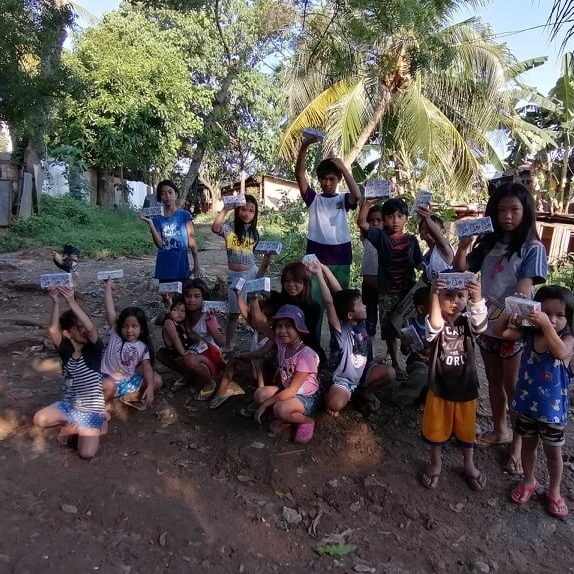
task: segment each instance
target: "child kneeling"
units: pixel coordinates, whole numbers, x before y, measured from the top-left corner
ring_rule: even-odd
[[[339,412],[346,406],[354,393],[360,388],[366,394],[393,381],[395,377],[395,369],[381,364],[368,366],[372,356],[372,347],[366,324],[366,307],[362,300],[360,291],[353,289],[342,289],[336,278],[327,266],[316,263],[309,263],[308,268],[317,277],[328,320],[338,346],[339,356],[332,378],[333,383],[326,396],[327,412],[333,416],[338,416]]]
[[[448,289],[443,281],[438,280],[432,283],[429,313],[426,324],[426,338],[432,342],[430,351],[429,388],[425,405],[422,426],[423,439],[430,447],[430,466],[420,477],[421,485],[432,490],[438,486],[442,462],[442,446],[454,435],[463,451],[465,481],[471,490],[482,491],[486,484],[486,477],[475,467],[473,453],[476,434],[476,413],[479,383],[474,354],[474,336],[487,328],[487,312],[485,302],[481,295],[480,285],[475,281],[468,284],[468,289]]]
[[[260,423],[261,417],[269,407],[273,407],[273,414],[275,418],[270,425],[270,432],[277,434],[291,430],[293,425],[296,425],[294,441],[301,444],[309,442],[313,437],[315,422],[312,417],[317,411],[320,400],[318,377],[319,358],[317,353],[303,343],[302,336],[309,334],[301,309],[292,305],[283,305],[274,316],[275,339],[278,355],[280,385],[264,386],[256,390],[254,400],[258,406],[254,417]]]

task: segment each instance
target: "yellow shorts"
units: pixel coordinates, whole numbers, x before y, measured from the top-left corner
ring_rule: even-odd
[[[438,446],[444,444],[454,435],[461,447],[473,447],[476,436],[476,418],[477,400],[462,402],[449,401],[438,397],[429,390],[427,394],[422,423],[422,434],[425,441],[432,446]]]

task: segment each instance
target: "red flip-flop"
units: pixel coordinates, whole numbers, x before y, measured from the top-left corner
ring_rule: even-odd
[[[547,505],[547,510],[550,515],[558,518],[562,518],[568,515],[569,510],[564,498],[553,498],[550,494],[546,493]]]
[[[511,491],[510,496],[511,501],[516,504],[521,505],[528,503],[532,496],[538,489],[540,486],[537,480],[534,485],[530,486],[527,485],[523,482],[521,482]]]

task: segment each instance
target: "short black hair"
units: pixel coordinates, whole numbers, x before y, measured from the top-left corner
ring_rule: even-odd
[[[418,289],[413,295],[413,303],[415,307],[428,305],[430,298],[430,289],[427,285]]]
[[[175,192],[178,198],[180,197],[180,193],[178,188],[174,182],[170,180],[166,179],[161,181],[160,181],[156,187],[156,199],[159,203],[161,194],[161,188],[164,186],[172,188]]]
[[[177,305],[185,305],[183,294],[180,293],[176,293],[172,298],[170,307],[170,311],[174,309]]]
[[[565,306],[565,312],[567,323],[566,328],[566,332],[574,335],[574,294],[567,288],[557,285],[544,285],[538,289],[533,299],[541,303],[546,300],[553,299],[563,302]]]
[[[348,314],[353,312],[355,303],[356,301],[361,299],[361,292],[357,289],[343,289],[333,294],[333,301],[336,314],[340,321],[345,322],[348,320]]]
[[[208,299],[209,295],[209,290],[208,286],[205,281],[199,278],[192,278],[194,279],[189,279],[183,284],[182,292],[184,296],[189,290],[194,289],[198,289],[201,293],[204,300]]]
[[[445,227],[443,219],[439,216],[435,214],[430,214],[430,218],[433,222],[437,223],[442,230],[445,230]],[[425,221],[424,219],[420,219],[418,226],[419,230]]]
[[[336,164],[330,159],[325,159],[320,162],[317,167],[316,172],[318,178],[322,178],[331,175],[335,175],[339,180],[342,178],[342,174],[340,170]]]
[[[391,215],[398,213],[407,216],[409,215],[409,210],[408,206],[405,201],[399,198],[391,198],[386,201],[382,204],[381,210],[383,217]]]
[[[60,315],[59,320],[59,324],[62,331],[66,330],[69,331],[70,329],[78,324],[77,316],[75,314],[72,310],[66,310]]]

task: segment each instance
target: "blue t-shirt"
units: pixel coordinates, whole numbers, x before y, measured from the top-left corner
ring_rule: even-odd
[[[529,333],[526,338],[526,344],[522,354],[520,370],[515,395],[510,407],[515,411],[540,422],[555,424],[562,426],[566,424],[568,413],[568,388],[570,380],[568,369],[562,360],[556,358],[550,352],[538,353],[534,348],[534,333]]]
[[[159,280],[164,282],[179,281],[185,280],[190,274],[188,255],[189,241],[188,243],[187,223],[192,221],[192,216],[188,211],[178,210],[171,217],[159,216],[153,216],[152,219],[154,226],[162,238],[163,244],[161,249],[159,249],[156,260],[155,277]]]

